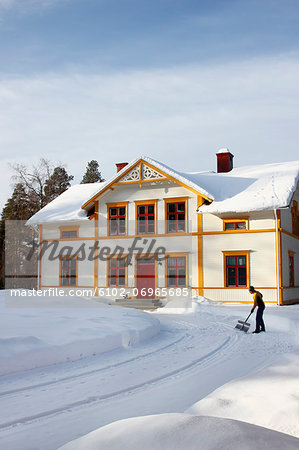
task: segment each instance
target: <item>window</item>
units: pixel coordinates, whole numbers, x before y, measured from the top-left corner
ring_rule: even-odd
[[[60,261],[60,285],[63,286],[76,286],[77,284],[77,259],[73,257],[63,257]]]
[[[167,286],[170,287],[177,287],[186,286],[186,257],[184,256],[180,256],[178,257],[168,257],[167,260]]]
[[[137,227],[137,234],[155,234],[155,217],[156,205],[156,201],[152,202],[135,202],[137,210],[136,209]]]
[[[244,251],[242,252],[223,252],[224,258],[224,269],[225,287],[244,287],[249,286],[249,251]]]
[[[289,250],[289,285],[290,287],[294,287],[294,252],[290,252]]]
[[[240,220],[232,219],[224,219],[223,222],[223,227],[224,231],[237,230],[244,230],[248,229],[248,220],[247,218],[245,219],[238,219]]]
[[[245,254],[240,256],[226,256],[226,283],[227,287],[234,286],[246,286],[246,258]]]
[[[173,233],[186,232],[187,205],[187,198],[181,198],[179,199],[165,199],[165,204],[166,232],[169,233]]]
[[[125,286],[126,278],[126,259],[124,258],[110,258],[108,261],[108,285],[111,286]]]
[[[127,203],[125,204],[118,204],[112,205],[114,204],[107,205],[108,209],[109,231],[109,235],[126,235],[126,225],[127,207]]]
[[[79,227],[60,227],[60,238],[63,239],[67,239],[78,238],[78,231]]]
[[[297,201],[294,200],[293,203],[293,207],[291,208],[292,220],[292,230],[293,234],[297,235],[298,237],[299,233],[299,216],[298,205]]]

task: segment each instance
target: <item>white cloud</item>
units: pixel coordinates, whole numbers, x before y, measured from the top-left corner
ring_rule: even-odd
[[[30,12],[34,10],[51,6],[55,4],[62,3],[60,2],[73,1],[71,0],[0,0],[0,9],[8,10],[14,8],[15,8],[20,12]]]
[[[228,146],[235,155],[235,165],[293,160],[298,159],[298,134],[297,119],[299,111],[299,87],[298,80],[299,62],[296,54],[285,57],[241,62],[223,65],[212,65],[208,67],[190,66],[160,70],[91,75],[81,74],[45,75],[33,78],[2,79],[0,86],[0,152],[3,156],[0,172],[2,183],[8,184],[9,175],[6,163],[12,161],[29,163],[42,155],[52,160],[66,162],[70,173],[76,175],[79,183],[88,160],[97,159],[106,178],[112,175],[115,162],[128,161],[139,155],[146,154],[183,170],[203,170],[215,168],[215,152],[219,148]],[[7,199],[10,190],[4,186],[1,190]]]

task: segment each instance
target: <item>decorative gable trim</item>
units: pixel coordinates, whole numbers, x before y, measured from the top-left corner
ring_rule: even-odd
[[[118,181],[117,184],[123,183],[134,182],[139,182],[140,180],[140,167],[137,165],[129,172]]]
[[[132,183],[139,184],[141,189],[143,183],[151,182],[153,183],[161,181],[170,180],[184,187],[194,193],[211,202],[212,202],[212,199],[203,194],[198,190],[192,187],[176,178],[175,174],[171,175],[156,167],[151,163],[141,158],[133,164],[125,167],[120,171],[120,175],[113,178],[101,191],[96,194],[80,207],[83,209],[91,203],[109,189],[113,190],[113,185],[126,185]]]
[[[134,167],[126,174],[115,183],[116,184],[139,183],[143,182],[148,181],[167,180],[168,178],[163,174],[146,164],[141,162]]]
[[[150,167],[144,164],[142,166],[142,178],[144,181],[149,180],[166,179],[165,175],[162,174]]]

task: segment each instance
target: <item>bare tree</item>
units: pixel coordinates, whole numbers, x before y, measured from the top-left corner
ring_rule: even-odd
[[[41,158],[37,165],[32,165],[32,170],[28,169],[26,165],[20,164],[15,164],[10,166],[15,173],[12,178],[16,183],[21,183],[25,188],[27,192],[29,198],[31,202],[36,204],[38,210],[47,204],[46,197],[44,190],[46,182],[50,178],[53,171],[53,164],[48,160],[44,158]]]

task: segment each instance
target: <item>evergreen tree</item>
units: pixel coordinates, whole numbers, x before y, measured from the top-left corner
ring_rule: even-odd
[[[5,285],[5,270],[4,266],[5,260],[5,224],[4,220],[1,220],[0,223],[0,289],[4,289]]]
[[[33,230],[25,226],[26,220],[30,218],[34,213],[38,211],[39,207],[36,202],[32,202],[26,190],[25,186],[21,183],[16,183],[12,196],[8,199],[2,211],[0,225],[0,288],[4,288],[6,275],[8,283],[5,287],[19,287],[18,282],[23,287],[34,287],[36,279],[37,263],[35,259],[31,259],[31,261],[26,261],[26,256],[31,247],[34,234]],[[29,280],[28,275],[33,277]],[[5,264],[6,266],[6,274],[5,273]],[[26,282],[30,283],[27,286]]]
[[[44,188],[45,202],[46,204],[53,200],[65,191],[70,187],[70,181],[74,178],[72,175],[68,175],[64,167],[56,167],[50,177],[46,182]]]
[[[87,163],[86,171],[80,184],[92,183],[106,181],[102,178],[101,173],[98,169],[99,167],[99,163],[95,160],[93,160]]]
[[[30,197],[26,191],[25,186],[21,183],[16,183],[12,196],[8,199],[3,209],[1,220],[26,220],[30,218],[33,214],[39,210],[38,206]]]
[[[37,266],[37,262],[33,257],[30,262],[25,259],[34,237],[34,230],[29,227],[24,226],[24,222],[43,207],[70,187],[70,182],[74,176],[69,176],[63,167],[57,167],[52,170],[52,164],[48,161],[42,158],[37,165],[33,165],[30,170],[24,165],[17,164],[12,167],[15,173],[13,178],[16,182],[12,196],[7,201],[2,211],[0,223],[0,288],[4,288],[4,278],[5,274],[4,265],[4,261],[6,261],[6,267],[9,268],[10,274],[9,283],[23,282],[23,287],[35,287],[36,274],[27,282],[32,284],[24,285],[28,274],[32,274],[36,272]],[[5,233],[9,243],[5,249],[5,247]],[[5,221],[10,221],[5,229]],[[21,274],[27,275],[25,277],[20,279]],[[11,284],[9,287],[13,287],[18,285]]]

